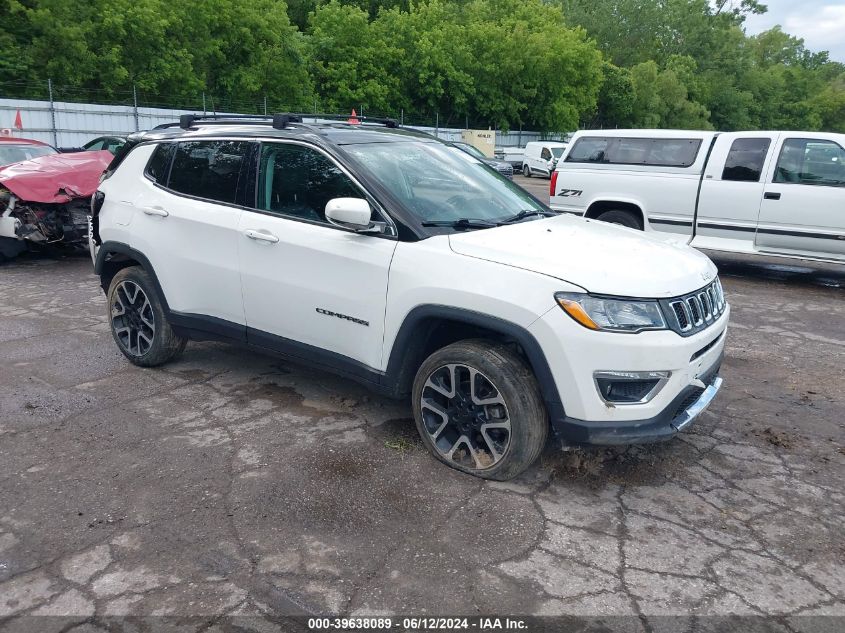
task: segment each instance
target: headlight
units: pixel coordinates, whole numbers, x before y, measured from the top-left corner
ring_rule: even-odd
[[[653,330],[666,329],[666,323],[657,301],[647,300],[600,297],[582,293],[557,293],[555,297],[558,303],[568,315],[588,329],[634,333],[644,330]]]

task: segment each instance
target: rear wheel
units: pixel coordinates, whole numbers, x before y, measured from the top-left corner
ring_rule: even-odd
[[[188,339],[175,335],[168,322],[160,299],[150,276],[141,267],[131,266],[120,270],[111,281],[108,294],[108,314],[113,337],[122,353],[135,365],[146,367],[158,366],[167,362],[178,356],[184,349]]]
[[[426,446],[437,459],[453,468],[486,479],[507,480],[521,473],[537,459],[546,442],[548,430],[547,414],[533,373],[520,356],[506,346],[482,340],[468,340],[452,344],[433,353],[421,366],[414,380],[413,393],[414,414],[418,430]]]
[[[527,164],[523,164],[523,174],[526,178],[530,178],[531,174],[530,169]]]
[[[643,230],[642,220],[633,212],[625,210],[609,210],[598,215],[596,219],[600,221],[616,224],[630,228],[639,230]]]

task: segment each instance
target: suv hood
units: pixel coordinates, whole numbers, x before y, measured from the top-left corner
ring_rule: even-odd
[[[688,246],[635,230],[567,215],[450,235],[449,240],[451,249],[459,254],[495,262],[551,276],[581,287],[591,293],[644,298],[664,298],[677,296],[699,289],[716,276],[717,268],[706,256]]]

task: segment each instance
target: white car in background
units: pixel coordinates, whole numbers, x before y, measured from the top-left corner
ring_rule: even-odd
[[[697,132],[673,130],[578,131],[557,167],[550,186],[550,206],[555,210],[638,229],[682,236],[694,247],[738,253],[800,258],[829,262],[845,262],[845,134],[810,132]]]

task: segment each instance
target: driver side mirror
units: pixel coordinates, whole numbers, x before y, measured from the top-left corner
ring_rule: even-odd
[[[367,200],[359,198],[334,198],[327,203],[325,209],[325,216],[328,222],[334,225],[361,233],[383,233],[385,229],[385,223],[371,221],[372,210]]]

